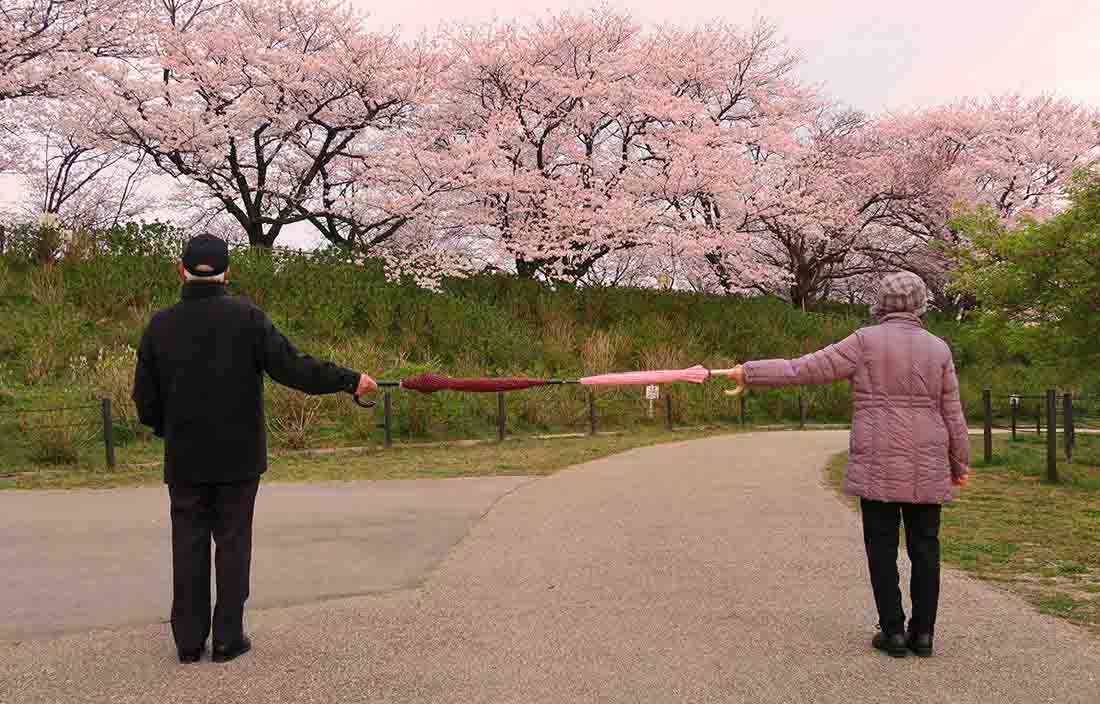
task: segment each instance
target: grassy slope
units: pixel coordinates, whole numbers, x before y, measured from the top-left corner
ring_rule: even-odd
[[[865,311],[836,306],[805,314],[776,299],[741,299],[649,290],[550,288],[500,275],[448,283],[440,294],[386,282],[376,271],[304,258],[238,257],[234,263],[234,292],[258,302],[303,350],[388,379],[429,370],[457,375],[510,374],[563,377],[615,370],[691,365],[727,366],[741,359],[794,355],[836,340],[867,322]],[[95,409],[31,419],[10,412],[16,409],[88,402],[105,395],[114,398],[120,461],[131,464],[157,458],[160,447],[134,426],[128,395],[132,362],[122,346],[136,344],[148,315],[179,297],[170,260],[118,257],[62,264],[50,270],[0,261],[0,472],[25,471],[59,461],[92,468],[102,463]],[[379,439],[380,414],[360,410],[344,398],[310,399],[274,387],[267,407],[274,447],[294,448],[369,444]],[[1024,367],[1000,343],[967,326],[933,318],[929,325],[953,344],[971,417],[977,417],[982,386],[1033,392],[1059,380],[1056,373]],[[434,394],[395,393],[395,433],[399,442],[490,436],[495,425],[495,399],[491,395]],[[554,387],[508,395],[508,427],[518,434],[583,430],[588,420],[583,389]],[[675,385],[664,390],[673,396],[675,421],[683,425],[737,421],[739,405],[718,392],[721,382],[699,386]],[[600,390],[599,411],[601,429],[632,429],[659,426],[662,408],[652,421],[639,388]],[[748,421],[762,424],[797,418],[798,390],[754,391],[748,401]],[[850,400],[845,383],[804,390],[810,420],[821,422],[846,421]],[[55,430],[34,426],[69,423],[90,422],[89,428]]]

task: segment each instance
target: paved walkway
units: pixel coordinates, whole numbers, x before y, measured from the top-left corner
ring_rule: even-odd
[[[1072,626],[1038,614],[1014,597],[951,572],[945,573],[936,659],[896,661],[876,654],[867,645],[874,623],[857,516],[822,485],[820,469],[829,456],[847,445],[846,432],[746,434],[636,450],[528,483],[503,497],[419,587],[353,598],[249,612],[256,651],[230,665],[178,666],[164,625],[132,626],[59,638],[0,644],[0,703],[44,702],[671,702],[854,703],[888,701],[1095,704],[1100,698],[1100,642]],[[257,599],[276,585],[257,579],[253,589]],[[323,568],[312,575],[323,583]]]
[[[501,496],[533,480],[525,477],[298,484],[262,484],[259,495],[254,530],[252,608],[269,608],[416,586]],[[171,536],[167,490],[163,488],[86,491],[0,491],[0,641],[43,638],[100,628],[168,622],[171,588]]]

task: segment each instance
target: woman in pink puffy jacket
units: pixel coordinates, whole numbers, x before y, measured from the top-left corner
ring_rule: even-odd
[[[952,485],[965,486],[968,477],[969,442],[952,355],[947,344],[924,329],[921,318],[927,308],[927,288],[916,274],[900,272],[884,277],[872,312],[879,324],[859,330],[842,341],[800,359],[750,361],[732,371],[731,376],[740,383],[766,387],[851,381],[854,403],[849,462],[844,479],[844,492],[860,497],[864,537],[880,630],[871,645],[897,658],[911,651],[920,656],[931,656],[939,593],[940,567],[939,527],[942,503],[952,500]],[[912,572],[910,586],[913,609],[907,632],[897,566],[899,527],[903,518]]]

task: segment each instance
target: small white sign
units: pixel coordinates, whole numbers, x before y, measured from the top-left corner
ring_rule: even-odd
[[[658,385],[647,385],[645,394],[647,400],[656,400],[660,398],[659,387]]]

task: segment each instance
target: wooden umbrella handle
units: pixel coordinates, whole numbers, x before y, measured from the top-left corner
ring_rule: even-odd
[[[727,377],[731,376],[737,367],[724,369],[714,369],[710,370],[710,376],[723,376]],[[744,392],[745,387],[743,384],[739,384],[735,389],[730,389],[724,390],[724,394],[731,396],[737,396]]]

